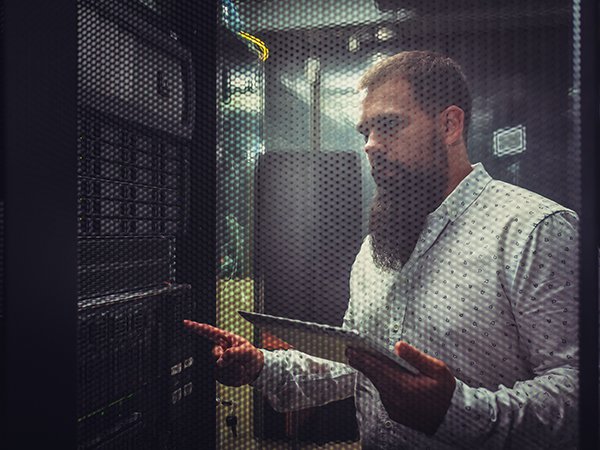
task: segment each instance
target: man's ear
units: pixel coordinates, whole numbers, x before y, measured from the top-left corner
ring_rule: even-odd
[[[460,108],[454,105],[453,105],[446,108],[440,115],[440,126],[444,144],[448,146],[453,146],[461,142],[463,138],[464,122],[464,111]]]

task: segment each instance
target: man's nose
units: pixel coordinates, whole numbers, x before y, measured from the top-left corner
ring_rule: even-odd
[[[369,133],[363,150],[367,153],[367,156],[372,157],[374,154],[384,152],[385,150],[385,143],[380,134],[374,130]]]

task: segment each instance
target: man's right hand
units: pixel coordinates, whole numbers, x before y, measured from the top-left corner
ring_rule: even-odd
[[[240,336],[207,324],[184,320],[183,323],[187,329],[209,339],[215,343],[212,352],[215,358],[216,364],[216,378],[220,383],[230,386],[240,386],[248,384],[257,379],[264,365],[264,357],[261,351],[254,346],[246,339]]]

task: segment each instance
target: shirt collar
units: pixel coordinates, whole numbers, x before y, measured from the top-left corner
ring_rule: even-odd
[[[458,185],[450,194],[430,216],[444,216],[448,219],[453,222],[477,199],[487,185],[492,179],[481,163],[473,165],[473,169]]]

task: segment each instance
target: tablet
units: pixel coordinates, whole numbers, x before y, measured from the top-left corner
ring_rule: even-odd
[[[419,373],[417,369],[381,344],[355,331],[327,325],[240,310],[238,312],[242,317],[261,329],[269,332],[288,343],[295,349],[314,356],[347,364],[345,352],[348,347],[360,349],[388,358],[407,371],[415,375]]]

